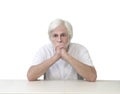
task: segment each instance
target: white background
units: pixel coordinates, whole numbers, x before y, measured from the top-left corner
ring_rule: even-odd
[[[94,65],[95,66],[97,70],[98,78],[96,79],[113,80],[120,80],[120,70],[119,66],[120,60],[120,41],[119,43],[120,37],[119,33],[120,31],[120,1],[118,0],[0,0],[0,79],[26,79],[26,74],[28,69],[32,62],[34,56],[37,50],[43,45],[49,43],[48,35],[47,32],[49,23],[53,20],[57,18],[61,18],[67,20],[73,25],[74,35],[72,41],[73,42],[79,43],[83,45],[88,49]]]

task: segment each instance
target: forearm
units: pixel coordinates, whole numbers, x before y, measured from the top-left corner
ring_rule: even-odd
[[[88,81],[96,81],[96,77],[97,77],[95,68],[82,63],[82,62],[79,61],[74,58],[68,54],[64,55],[64,57],[65,61],[66,60],[71,64],[78,74],[82,76],[82,77]]]
[[[46,72],[49,68],[49,67],[55,63],[59,58],[59,57],[55,55],[49,59],[45,61],[40,64],[29,67],[31,68],[28,70],[27,77],[29,81],[32,81],[37,80],[39,77],[45,73],[46,73]]]

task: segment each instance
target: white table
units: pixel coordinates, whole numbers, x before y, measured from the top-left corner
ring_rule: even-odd
[[[8,93],[16,94],[120,94],[120,81],[102,80],[101,80],[94,82],[90,82],[79,80],[60,80],[44,81],[32,81],[30,82],[26,80],[0,80],[0,94],[10,94]]]

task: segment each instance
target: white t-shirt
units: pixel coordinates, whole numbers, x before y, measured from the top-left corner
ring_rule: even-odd
[[[44,76],[46,77],[43,77],[47,80],[61,80],[70,79],[68,80],[72,79],[70,80],[75,79],[81,79],[83,78],[79,75],[77,73],[75,70],[69,63],[62,59],[59,59],[56,63],[51,66],[45,74]],[[92,66],[93,66],[91,59],[87,50],[85,47],[79,44],[74,43],[70,43],[68,53],[75,58],[81,62],[87,65]],[[52,44],[47,44],[49,45],[46,45],[41,48],[40,48],[35,57],[33,61],[33,65],[36,65],[41,63],[47,59],[51,58],[55,53],[55,50]]]

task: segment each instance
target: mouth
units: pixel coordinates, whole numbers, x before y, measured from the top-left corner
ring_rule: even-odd
[[[66,43],[60,42],[62,43],[57,43],[56,46],[62,46],[66,48],[68,48],[69,44],[69,42],[65,44]]]

